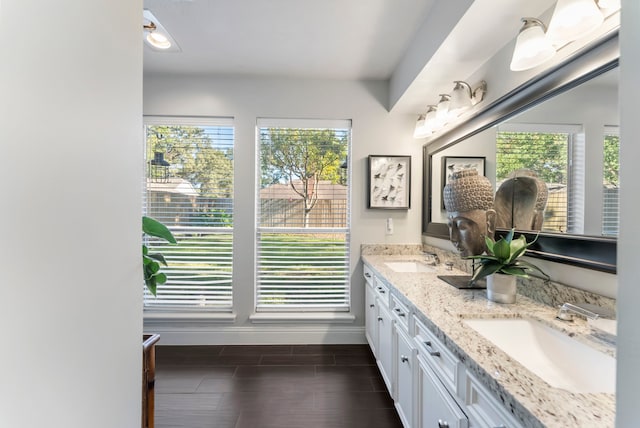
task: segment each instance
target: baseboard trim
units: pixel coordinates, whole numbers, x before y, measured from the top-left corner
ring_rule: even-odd
[[[266,345],[291,344],[367,344],[364,326],[316,326],[310,325],[301,327],[281,326],[250,326],[234,327],[224,326],[190,327],[151,325],[145,325],[144,334],[160,334],[160,340],[156,346],[171,345]]]

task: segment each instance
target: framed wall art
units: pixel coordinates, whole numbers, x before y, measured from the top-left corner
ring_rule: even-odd
[[[379,155],[370,155],[368,158],[368,208],[393,209],[410,209],[411,160],[411,156]]]

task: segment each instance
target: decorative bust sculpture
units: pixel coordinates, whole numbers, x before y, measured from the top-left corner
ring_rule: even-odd
[[[460,252],[463,257],[482,254],[486,250],[485,235],[493,239],[495,230],[496,213],[493,208],[493,188],[487,177],[479,176],[477,171],[469,169],[455,172],[444,189],[444,202],[447,213],[450,236],[450,240]]]
[[[527,169],[519,169],[511,172],[508,177],[501,185],[496,193],[495,200],[495,208],[497,215],[496,227],[509,229],[513,228],[521,230],[541,230],[548,197],[548,190],[546,184],[538,178],[536,173]]]

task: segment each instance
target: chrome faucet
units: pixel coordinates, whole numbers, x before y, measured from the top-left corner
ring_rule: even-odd
[[[440,262],[438,255],[436,253],[424,252],[423,253],[424,257],[425,255],[425,263],[429,264],[434,266],[439,264]]]
[[[565,321],[572,321],[575,314],[594,320],[600,318],[611,319],[615,319],[615,313],[609,309],[590,304],[577,304],[565,303],[559,307],[559,310],[556,316],[557,319]]]

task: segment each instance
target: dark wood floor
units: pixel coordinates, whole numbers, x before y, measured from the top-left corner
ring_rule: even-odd
[[[156,351],[155,428],[311,428],[393,428],[402,426],[376,366],[372,355],[367,345],[304,345],[276,346],[157,346]]]

